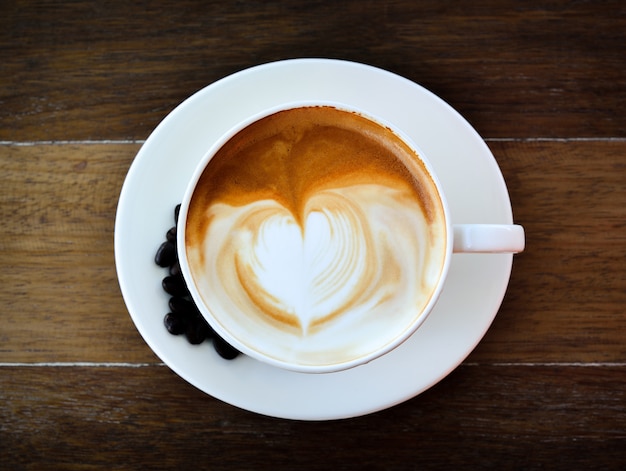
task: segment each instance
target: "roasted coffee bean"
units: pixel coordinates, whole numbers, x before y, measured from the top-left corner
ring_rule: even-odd
[[[223,358],[227,360],[231,360],[237,357],[241,353],[233,347],[222,338],[215,333],[213,340],[213,345],[216,352]]]
[[[182,273],[179,261],[177,260],[169,267],[169,271],[170,275],[176,276],[181,275],[182,277]]]
[[[177,235],[177,231],[176,227],[173,227],[169,229],[166,234],[166,240],[173,243],[174,244],[176,244]]]
[[[204,322],[202,318],[196,317],[187,322],[185,333],[187,339],[190,344],[195,345],[199,344],[203,342],[209,337],[210,331],[208,325]]]
[[[199,317],[199,321],[203,323],[205,326],[207,330],[207,338],[212,338],[216,336],[218,336],[217,335],[213,329],[203,316],[200,313]]]
[[[200,314],[194,302],[182,297],[171,297],[168,304],[171,311],[175,313],[190,316],[196,316],[200,315]]]
[[[162,267],[166,267],[170,266],[175,263],[177,258],[176,249],[173,243],[166,241],[161,244],[156,253],[155,257],[155,261],[158,266]]]
[[[177,335],[184,334],[188,342],[195,345],[203,342],[207,339],[213,339],[214,350],[224,359],[231,360],[237,357],[240,353],[223,339],[217,335],[201,314],[194,302],[190,298],[190,294],[181,272],[176,249],[177,225],[166,232],[166,241],[159,248],[155,256],[155,263],[164,268],[168,268],[169,274],[162,281],[163,290],[172,296],[168,302],[171,312],[166,314],[163,321],[166,329],[170,334]],[[181,205],[177,204],[174,211],[174,220],[177,224]]]
[[[176,313],[168,313],[164,318],[164,324],[168,332],[173,335],[180,335],[186,332],[186,323],[184,317]]]
[[[166,277],[162,281],[162,286],[165,291],[169,294],[176,297],[182,297],[190,295],[182,275],[172,276],[171,275]]]

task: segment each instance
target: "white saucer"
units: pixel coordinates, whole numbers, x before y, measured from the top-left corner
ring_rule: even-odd
[[[431,161],[447,195],[453,223],[512,223],[512,213],[507,189],[497,163],[483,140],[459,114],[439,98],[412,82],[383,70],[351,62],[316,59],[301,59],[272,63],[245,70],[214,83],[189,98],[168,115],[149,137],[138,153],[129,171],[121,192],[115,225],[115,258],[122,294],[136,327],[153,351],[177,374],[207,394],[238,407],[273,417],[309,420],[325,420],[359,416],[386,408],[416,396],[442,379],[461,363],[481,339],[496,315],[508,285],[513,255],[454,255],[448,279],[439,303],[421,328],[406,342],[391,353],[366,365],[338,373],[314,375],[284,371],[242,356],[233,361],[221,360],[207,341],[199,346],[191,346],[183,336],[171,336],[164,327],[162,320],[167,311],[167,296],[160,287],[165,271],[154,264],[154,254],[173,222],[173,208],[181,201],[187,181],[206,150],[220,135],[244,118],[285,102],[301,100],[322,100],[338,102],[360,108],[391,122],[413,139]]]

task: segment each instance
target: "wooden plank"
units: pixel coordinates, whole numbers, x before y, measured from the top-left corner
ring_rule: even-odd
[[[504,303],[492,328],[476,352],[476,358],[508,360],[543,361],[622,361],[626,358],[626,271],[623,263],[626,243],[626,164],[623,142],[489,142],[501,167],[509,188],[515,220],[526,228],[527,250],[514,259],[512,278]]]
[[[626,35],[626,16],[622,0],[605,1],[600,3],[557,0],[516,4],[487,0],[461,4],[438,1],[363,2],[356,0],[337,2],[197,2],[190,0],[145,5],[119,0],[104,3],[86,0],[70,2],[4,2],[0,19],[0,62],[2,66],[0,94],[0,141],[112,139],[143,139],[172,108],[197,90],[233,72],[262,63],[293,57],[330,57],[364,62],[396,72],[429,88],[459,110],[485,137],[623,137],[626,126],[626,57],[623,52]]]
[[[113,246],[115,212],[119,194],[127,170],[138,148],[134,145],[49,145],[21,147],[0,146],[0,166],[3,170],[1,178],[0,215],[6,223],[0,246],[0,252],[7,268],[3,273],[0,293],[4,322],[0,332],[0,355],[3,361],[155,361],[155,357],[140,338],[124,306],[116,276]]]
[[[621,470],[626,466],[626,367],[554,367],[542,366],[482,367],[462,366],[434,388],[408,402],[372,415],[335,422],[301,422],[268,418],[234,408],[201,393],[163,367],[122,368],[48,367],[0,367],[0,454],[5,469],[188,469],[207,466],[211,469],[247,469],[253,462],[255,469],[363,469],[451,469],[459,468],[530,469],[588,469]]]
[[[0,216],[5,223],[4,236],[0,242],[0,255],[6,267],[0,285],[0,301],[4,318],[0,334],[0,362],[92,361],[97,362],[125,361],[150,362],[157,360],[136,332],[121,298],[114,268],[113,237],[115,211],[123,178],[139,146],[135,145],[84,145],[0,146],[1,187]],[[491,329],[468,361],[484,362],[519,361],[618,362],[626,360],[626,316],[626,274],[622,260],[626,245],[626,194],[624,160],[626,142],[489,142],[509,184],[516,220],[527,228],[527,251],[515,258],[512,278],[505,301]]]

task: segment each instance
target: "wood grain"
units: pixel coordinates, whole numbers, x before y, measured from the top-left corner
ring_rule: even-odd
[[[626,3],[620,0],[592,1],[551,0],[536,2],[422,0],[229,2],[182,0],[175,2],[7,0],[0,2],[0,217],[2,221],[0,287],[0,470],[82,469],[334,469],[385,470],[425,469],[626,470],[626,227]],[[137,332],[123,303],[116,277],[113,248],[115,210],[124,177],[142,141],[173,108],[197,90],[236,71],[266,62],[297,57],[329,57],[363,62],[398,73],[430,89],[457,109],[487,140],[507,180],[516,220],[526,228],[527,250],[515,257],[510,286],[493,325],[468,359],[439,384],[412,400],[378,413],[345,421],[299,422],[264,417],[224,404],[198,391],[161,364]]]
[[[0,332],[0,351],[4,361],[154,361],[155,356],[144,347],[125,309],[116,278],[113,245],[115,210],[125,174],[138,148],[134,145],[46,145],[21,147],[0,146],[0,166],[3,170],[1,178],[0,213],[3,221],[9,221],[0,244],[0,251],[8,269],[3,273],[0,291],[5,322]]]
[[[501,310],[491,330],[476,352],[477,358],[505,359],[531,361],[624,361],[626,357],[626,272],[623,262],[626,246],[626,167],[624,142],[489,142],[490,146],[502,169],[509,188],[515,220],[525,227],[527,242],[526,252],[515,257],[511,281]]]
[[[112,139],[143,139],[170,110],[195,91],[231,73],[261,63],[296,57],[329,57],[363,62],[396,72],[427,87],[453,105],[486,137],[626,137],[626,60],[623,49],[626,40],[626,5],[620,0],[593,2],[551,1],[516,3],[488,0],[461,3],[435,0],[421,1],[364,2],[357,0],[337,2],[254,2],[197,2],[193,0],[170,2],[84,1],[65,2],[4,0],[0,17],[0,141]]]
[[[573,462],[577,469],[621,470],[626,464],[626,367],[567,367],[515,366],[507,367],[461,367],[433,389],[401,405],[370,416],[331,422],[304,422],[273,419],[246,412],[212,399],[183,382],[165,367],[132,368],[38,367],[3,368],[0,392],[0,451],[5,469],[203,469],[295,469],[374,469],[537,469],[570,470]]]
[[[515,217],[527,230],[527,250],[515,258],[509,290],[496,321],[469,361],[490,362],[623,362],[626,358],[626,315],[626,274],[623,264],[626,242],[625,142],[497,142],[489,142],[508,183]],[[0,255],[11,272],[0,286],[0,299],[4,308],[4,325],[0,331],[2,359],[11,362],[89,361],[102,362],[125,361],[154,362],[155,358],[133,327],[120,295],[114,266],[113,237],[115,210],[123,178],[139,146],[132,144],[0,146],[1,185],[0,218],[10,222],[0,243]]]

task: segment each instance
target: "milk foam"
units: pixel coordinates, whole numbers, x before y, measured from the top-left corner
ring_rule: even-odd
[[[268,356],[301,364],[340,363],[359,357],[394,340],[411,321],[428,302],[441,271],[441,255],[445,249],[445,239],[431,223],[417,200],[404,189],[371,183],[328,189],[315,193],[307,200],[302,217],[295,215],[276,200],[266,199],[239,206],[216,202],[206,210],[207,230],[198,245],[187,247],[193,277],[206,305],[221,326],[249,347]]]
[[[184,231],[186,253],[193,282],[217,330],[231,336],[249,349],[286,364],[319,366],[341,364],[367,356],[404,337],[432,297],[444,265],[447,241],[443,206],[430,173],[412,149],[390,129],[355,113],[326,106],[292,108],[271,114],[243,128],[221,146],[202,171],[191,198]]]

